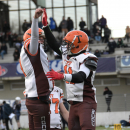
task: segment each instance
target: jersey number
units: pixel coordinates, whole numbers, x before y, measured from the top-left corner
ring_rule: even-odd
[[[68,73],[71,74],[72,74],[72,68],[70,66],[68,69]],[[64,69],[65,74],[67,74],[67,64],[66,66],[65,64]],[[74,84],[74,83],[66,81],[67,84],[71,83],[69,84]]]
[[[58,109],[59,99],[57,98],[52,98],[52,103],[56,104],[55,105],[55,113],[58,114],[59,113]],[[51,111],[50,110],[50,112],[51,112]]]

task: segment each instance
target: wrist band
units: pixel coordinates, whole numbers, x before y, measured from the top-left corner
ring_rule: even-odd
[[[72,79],[72,75],[70,74],[64,74],[64,79],[62,80],[69,81],[69,83]]]

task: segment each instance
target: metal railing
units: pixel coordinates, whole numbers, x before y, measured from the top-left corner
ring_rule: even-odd
[[[110,106],[111,112],[124,111],[130,111],[130,94],[120,94],[118,95],[113,95],[112,99],[111,100]],[[105,98],[106,97],[102,95],[98,95],[96,96],[97,100],[97,112],[107,112],[107,106],[108,108]]]

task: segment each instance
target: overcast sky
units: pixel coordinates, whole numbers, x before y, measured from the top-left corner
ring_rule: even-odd
[[[104,16],[107,20],[108,27],[112,30],[112,36],[115,37],[123,37],[125,34],[125,30],[126,26],[130,26],[130,0],[98,0],[98,16],[100,19],[103,14]]]

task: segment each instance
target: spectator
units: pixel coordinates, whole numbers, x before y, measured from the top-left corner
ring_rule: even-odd
[[[122,38],[118,38],[117,45],[118,48],[124,47],[124,44]]]
[[[115,52],[116,44],[115,40],[112,38],[111,37],[108,43],[106,49],[108,47],[109,48],[109,52],[110,54]]]
[[[22,43],[21,37],[18,37],[16,43],[15,44],[15,48],[19,50],[19,53],[21,51]]]
[[[38,27],[42,29],[42,25],[43,27],[42,22],[43,21],[39,21],[38,23]]]
[[[25,19],[24,22],[22,25],[23,32],[27,32],[26,31],[28,28],[28,24]]]
[[[130,27],[128,25],[126,28],[126,34],[124,40],[127,39],[127,42],[129,42],[130,34]]]
[[[89,48],[89,53],[92,53],[92,48]]]
[[[50,24],[49,24],[51,31],[57,31],[57,25],[55,21],[51,16],[50,18]]]
[[[99,24],[101,24],[98,18],[97,20],[93,25],[93,32],[95,35],[97,28],[98,25],[98,29],[101,25]]]
[[[21,105],[21,98],[20,97],[16,97],[14,102],[13,105],[13,111],[15,115],[15,118],[17,123],[18,129],[21,129],[19,119],[20,121],[20,117]]]
[[[101,54],[99,50],[97,49],[96,48],[94,55],[98,56],[96,57],[101,57]]]
[[[100,21],[101,28],[101,32],[102,34],[102,29],[105,29],[105,27],[107,23],[106,17],[105,19],[103,15],[102,14],[102,18],[98,21]]]
[[[107,50],[103,50],[102,49],[101,54],[106,55],[110,54],[109,53]]]
[[[108,87],[105,87],[105,89],[103,93],[103,94],[105,97],[106,102],[107,106],[107,113],[108,111],[111,112],[110,105],[113,94],[111,90],[110,91]]]
[[[8,35],[8,41],[10,49],[12,46],[13,48],[13,36],[11,32],[9,32]]]
[[[2,129],[3,130],[5,129],[5,126],[3,124],[3,112],[2,105],[3,107],[3,102],[4,101],[0,100],[0,125]]]
[[[9,130],[9,127],[8,122],[10,119],[9,120],[9,116],[12,112],[12,109],[9,104],[6,103],[6,101],[3,101],[3,107],[2,105],[3,111],[3,117],[6,127],[7,130]]]
[[[68,99],[63,99],[63,103],[66,109],[69,110],[69,106],[67,100]],[[63,130],[65,130],[65,125],[66,123],[68,127],[68,124],[61,115],[62,118],[63,128]]]
[[[104,29],[102,29],[102,32],[100,29],[101,33],[101,38],[103,44],[105,40],[104,32]]]
[[[6,32],[4,36],[4,43],[8,43],[9,41],[9,32]]]
[[[14,61],[18,61],[19,60],[20,54],[19,50],[15,48],[15,50],[13,54],[14,60]]]
[[[107,25],[106,25],[104,30],[104,34],[105,42],[106,44],[109,40],[109,38],[111,34],[111,30],[109,29]]]
[[[29,20],[31,21],[27,23],[28,30],[30,27],[31,29],[32,20]]]
[[[16,42],[15,44],[15,48],[19,50],[20,53],[22,45],[20,42]]]
[[[3,30],[6,36],[6,34],[9,30],[10,32],[10,25],[5,21],[3,25]]]
[[[100,31],[98,26],[96,26],[95,35],[95,39],[97,42],[98,44],[100,42],[101,38],[101,31]]]
[[[17,41],[18,36],[17,33],[14,33],[13,36],[13,43],[14,45]]]
[[[64,34],[63,33],[64,37],[68,32],[67,25],[68,27],[67,23],[67,19],[66,21],[64,15],[63,18],[60,24],[61,29]]]
[[[73,24],[73,22],[69,16],[67,20],[67,24],[68,26],[67,27],[68,31],[72,31],[74,27]]]
[[[7,54],[7,47],[5,43],[3,45],[2,43],[1,50],[0,54],[2,58],[3,60],[4,58],[4,54]]]
[[[130,114],[129,116],[129,121],[123,120],[120,121],[121,125],[124,127],[130,126]]]
[[[88,35],[89,39],[91,38],[90,35],[90,29],[89,31],[87,26],[84,26],[84,27],[83,31]]]
[[[84,25],[85,27],[86,25],[85,21],[83,21],[83,17],[81,17],[81,20],[79,24],[80,28],[80,30],[83,30],[84,29]]]
[[[13,117],[9,118],[10,123],[11,127],[11,130],[13,130],[12,118],[15,116],[11,116]],[[6,103],[9,105],[11,104],[7,101]],[[12,106],[11,109],[11,114],[9,116],[11,115],[13,111],[12,110]],[[4,125],[5,125],[5,124],[4,123]]]
[[[2,45],[3,41],[3,37],[4,33],[2,32],[0,32],[0,42]]]

